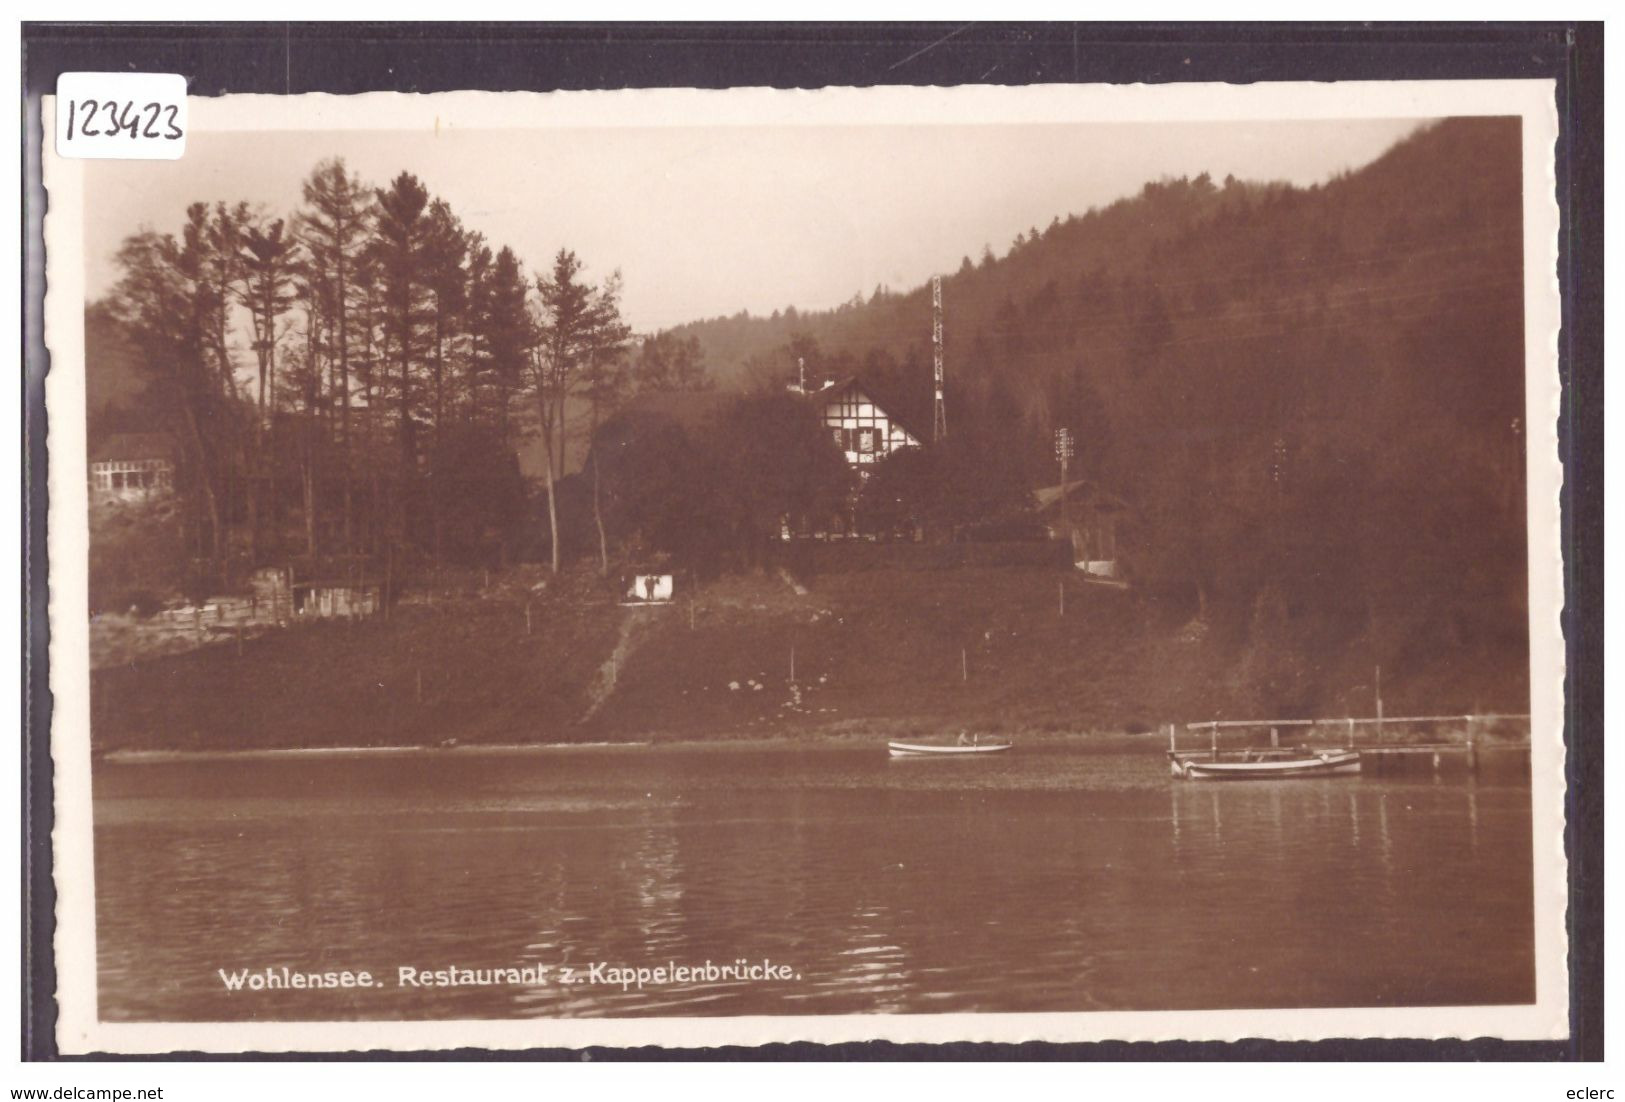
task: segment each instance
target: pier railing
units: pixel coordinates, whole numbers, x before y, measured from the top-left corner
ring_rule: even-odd
[[[1181,748],[1178,743],[1178,724],[1168,723],[1169,757],[1178,759],[1207,756],[1216,761],[1224,751],[1220,744],[1221,731],[1270,731],[1270,748],[1281,748],[1283,734],[1300,733],[1306,738],[1321,734],[1329,735],[1349,748],[1376,755],[1434,754],[1436,764],[1440,753],[1465,752],[1470,763],[1476,764],[1478,746],[1490,735],[1492,726],[1512,722],[1529,723],[1528,714],[1479,713],[1456,715],[1351,717],[1297,719],[1213,720],[1183,724],[1189,734],[1207,733],[1207,746],[1199,749]],[[1461,733],[1457,738],[1418,740],[1414,734],[1416,727],[1438,728],[1442,726],[1455,727]],[[1506,745],[1529,745],[1527,726],[1521,740],[1508,741]],[[1251,742],[1244,750],[1259,749]]]

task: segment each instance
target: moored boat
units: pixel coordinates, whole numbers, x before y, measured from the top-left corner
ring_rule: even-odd
[[[1013,744],[1008,742],[992,743],[948,744],[914,743],[897,741],[891,741],[887,743],[891,757],[914,757],[940,755],[951,756],[995,753],[1010,750]]]
[[[1199,758],[1194,755],[1169,755],[1174,775],[1188,779],[1232,780],[1239,779],[1289,779],[1322,777],[1357,774],[1361,768],[1360,752],[1346,749],[1331,749],[1319,750],[1298,749],[1292,750],[1245,752],[1242,756],[1227,758]]]

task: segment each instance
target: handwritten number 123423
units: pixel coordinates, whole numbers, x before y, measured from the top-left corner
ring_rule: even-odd
[[[89,137],[109,136],[116,137],[127,130],[131,138],[178,140],[184,136],[177,122],[178,109],[176,105],[151,102],[139,107],[132,101],[87,100],[69,102],[67,139],[72,140],[77,134]],[[168,119],[160,130],[160,119]]]

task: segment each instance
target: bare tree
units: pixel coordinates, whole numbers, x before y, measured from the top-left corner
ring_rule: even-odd
[[[581,372],[581,391],[589,405],[589,441],[593,439],[602,420],[613,412],[627,392],[628,374],[625,359],[631,335],[630,327],[623,321],[620,311],[621,277],[617,270],[592,297],[585,341],[587,348],[586,362]],[[596,453],[589,452],[592,480],[593,511],[599,546],[601,574],[608,574],[608,547],[600,496],[600,473]]]
[[[531,350],[531,389],[537,404],[537,412],[546,458],[545,467],[551,541],[551,568],[556,574],[561,564],[556,493],[556,481],[562,473],[563,458],[564,406],[577,376],[591,349],[590,334],[593,328],[593,289],[581,278],[582,266],[572,251],[560,249],[550,274],[535,277],[541,305],[536,320],[536,338]]]

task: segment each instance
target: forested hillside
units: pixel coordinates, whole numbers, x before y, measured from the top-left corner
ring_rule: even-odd
[[[1520,131],[1517,119],[1454,119],[1424,128],[1363,169],[1311,188],[1198,176],[1149,182],[1136,196],[1022,232],[1002,257],[987,252],[944,275],[948,440],[883,463],[858,506],[946,521],[936,529],[964,534],[987,520],[1021,531],[1031,488],[1056,483],[1052,430],[1070,427],[1079,441],[1072,472],[1127,503],[1116,546],[1136,592],[1178,636],[1221,649],[1236,698],[1295,715],[1341,699],[1380,662],[1395,682],[1501,686],[1495,707],[1519,710],[1527,675]],[[591,278],[567,248],[540,270],[474,232],[407,171],[378,187],[330,160],[314,167],[297,210],[270,213],[200,195],[174,233],[136,232],[123,243],[119,286],[86,314],[92,432],[166,430],[178,444],[176,570],[205,594],[294,555],[350,563],[392,580],[443,562],[499,567],[518,558],[593,559],[599,571],[656,553],[699,578],[769,564],[784,517],[829,515],[854,487],[814,408],[783,391],[801,359],[810,377],[858,374],[892,414],[930,436],[930,288],[876,294],[833,311],[703,320],[637,342],[620,316],[618,276]],[[514,453],[529,440],[541,442],[543,486],[526,485]],[[682,398],[717,381],[704,416],[681,416]]]
[[[1404,662],[1406,651],[1458,662],[1489,651],[1512,661],[1525,647],[1520,133],[1517,119],[1453,119],[1423,129],[1362,170],[1307,189],[1200,177],[1149,182],[1138,196],[1020,234],[1004,256],[969,259],[943,279],[949,432],[1000,443],[1000,459],[1018,464],[1030,486],[1056,481],[1050,430],[1066,425],[1079,434],[1080,473],[1110,485],[1133,503],[1134,525],[1124,551],[1143,584],[1189,601],[1193,616],[1211,611],[1255,643],[1270,637],[1274,656],[1254,675],[1288,695],[1302,677],[1292,654],[1343,646]],[[915,419],[929,409],[930,303],[926,287],[824,312],[720,319],[681,327],[676,334],[697,339],[719,378],[788,379],[799,354],[813,374],[861,373]]]

